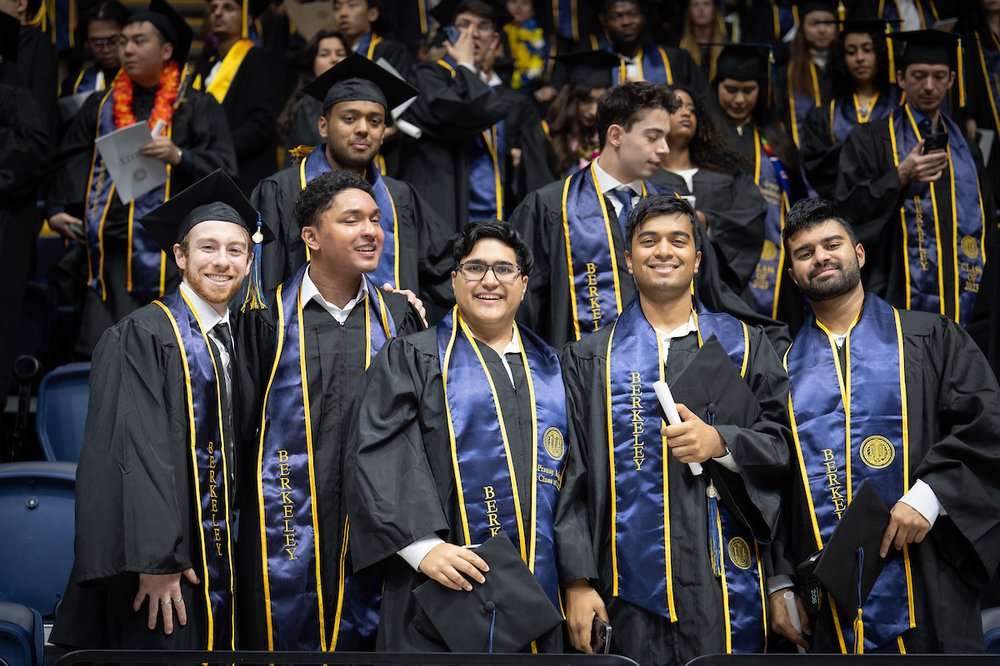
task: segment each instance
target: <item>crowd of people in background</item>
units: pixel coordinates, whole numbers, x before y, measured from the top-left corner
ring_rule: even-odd
[[[419,586],[428,580],[459,591],[488,579],[488,565],[467,547],[505,531],[566,623],[513,644],[542,651],[591,650],[595,617],[615,627],[611,649],[646,663],[681,663],[707,652],[763,652],[768,625],[787,641],[822,651],[976,651],[977,592],[996,572],[996,442],[1000,364],[1000,0],[666,1],[625,0],[208,0],[200,23],[166,0],[127,6],[116,0],[0,0],[0,294],[5,311],[19,312],[38,234],[65,240],[57,274],[61,300],[76,312],[61,360],[94,359],[91,412],[79,483],[90,516],[125,514],[83,538],[57,638],[68,645],[92,644],[91,613],[110,617],[99,633],[104,645],[182,648],[431,650],[456,647]],[[798,564],[826,545],[865,477],[892,510],[880,557],[898,549],[869,602],[809,609]],[[138,154],[166,164],[167,182],[127,202],[119,196],[97,141],[142,120],[153,134]],[[97,462],[124,456],[117,443],[169,432],[184,442],[191,419],[191,442],[208,441],[208,459],[182,448],[123,481]],[[661,424],[654,389],[627,376],[673,382],[680,421]],[[0,395],[10,386],[18,320],[0,322]],[[221,407],[215,422],[184,415],[201,392]],[[803,621],[793,628],[781,594],[794,586]],[[476,464],[476,442],[495,440],[491,462]],[[699,375],[742,391],[697,388]],[[304,501],[286,503],[288,486],[308,487]],[[176,472],[209,461],[211,477]],[[210,485],[213,530],[201,530]],[[830,437],[861,448],[825,449]],[[659,477],[642,477],[647,455]],[[179,512],[163,498],[184,497]],[[705,463],[705,478],[685,470]]]

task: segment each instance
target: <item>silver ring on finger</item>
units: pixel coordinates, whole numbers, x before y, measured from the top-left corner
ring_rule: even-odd
[[[181,595],[176,598],[171,599],[172,603],[177,604],[184,603],[184,599]]]
[[[169,599],[165,600],[160,600],[160,604],[165,606],[167,605],[171,605],[174,603],[172,599]]]

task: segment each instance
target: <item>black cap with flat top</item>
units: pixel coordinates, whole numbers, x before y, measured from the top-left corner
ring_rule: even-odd
[[[259,215],[237,186],[223,170],[219,169],[198,181],[140,219],[142,225],[168,255],[173,256],[173,246],[181,241],[195,225],[205,221],[221,221],[236,224],[247,230],[253,243],[265,244],[274,239],[274,235],[266,225],[259,221]]]
[[[890,520],[890,513],[873,485],[865,481],[855,489],[852,500],[821,554],[815,570],[815,574],[841,610],[851,613],[866,600],[886,562],[880,555],[881,542]],[[858,581],[859,563],[859,548],[862,552],[860,598]]]
[[[147,21],[153,24],[167,42],[173,45],[173,53],[171,59],[179,63],[185,62],[192,43],[194,33],[184,18],[177,13],[167,0],[151,0],[148,8],[135,10],[129,17],[129,23]]]
[[[723,49],[717,60],[715,81],[720,81],[727,78],[739,81],[756,81],[764,87],[770,79],[771,49],[769,45],[748,43],[744,44],[714,44],[710,46],[721,45]]]
[[[829,13],[836,17],[838,16],[838,3],[833,0],[804,0],[797,3],[799,20],[803,20],[808,13],[819,11]]]
[[[414,589],[417,602],[452,652],[489,653],[519,652],[560,624],[563,615],[554,606],[507,536],[501,532],[474,550],[490,567],[484,574],[486,583],[471,582],[474,589],[470,592],[449,589],[432,579]]]
[[[397,76],[365,57],[353,52],[343,60],[307,84],[303,89],[305,93],[323,102],[324,113],[335,104],[347,101],[369,101],[382,104],[387,113],[417,95],[419,91]]]
[[[612,87],[615,83],[612,76],[613,68],[620,67],[621,61],[618,56],[607,51],[598,49],[599,50],[581,51],[556,55],[553,59],[568,68],[568,80],[575,85],[591,89]]]
[[[934,29],[894,33],[890,35],[891,40],[902,44],[902,52],[897,60],[899,68],[904,70],[908,66],[914,64],[946,65],[953,70],[958,70],[958,53],[960,46],[960,40],[957,35],[939,30]]]
[[[440,0],[442,1],[430,10],[431,16],[441,25],[448,25],[453,23],[458,14],[474,9],[484,9],[494,23],[494,27],[498,32],[503,25],[513,19],[506,9],[505,4],[502,0]]]

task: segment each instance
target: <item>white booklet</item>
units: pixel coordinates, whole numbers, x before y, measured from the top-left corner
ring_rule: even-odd
[[[127,205],[136,198],[152,190],[166,182],[167,178],[166,163],[157,159],[139,155],[139,149],[153,140],[147,122],[143,120],[100,137],[96,141],[96,145],[115,185],[119,197],[123,204]]]

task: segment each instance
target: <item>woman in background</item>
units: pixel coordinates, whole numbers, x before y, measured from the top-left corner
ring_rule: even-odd
[[[277,121],[277,126],[279,141],[288,151],[293,151],[300,146],[316,147],[321,141],[317,128],[317,121],[322,113],[322,102],[302,92],[303,87],[331,67],[345,59],[350,52],[345,39],[338,31],[324,29],[317,32],[308,42],[301,56],[299,81],[297,88],[286,104]]]

